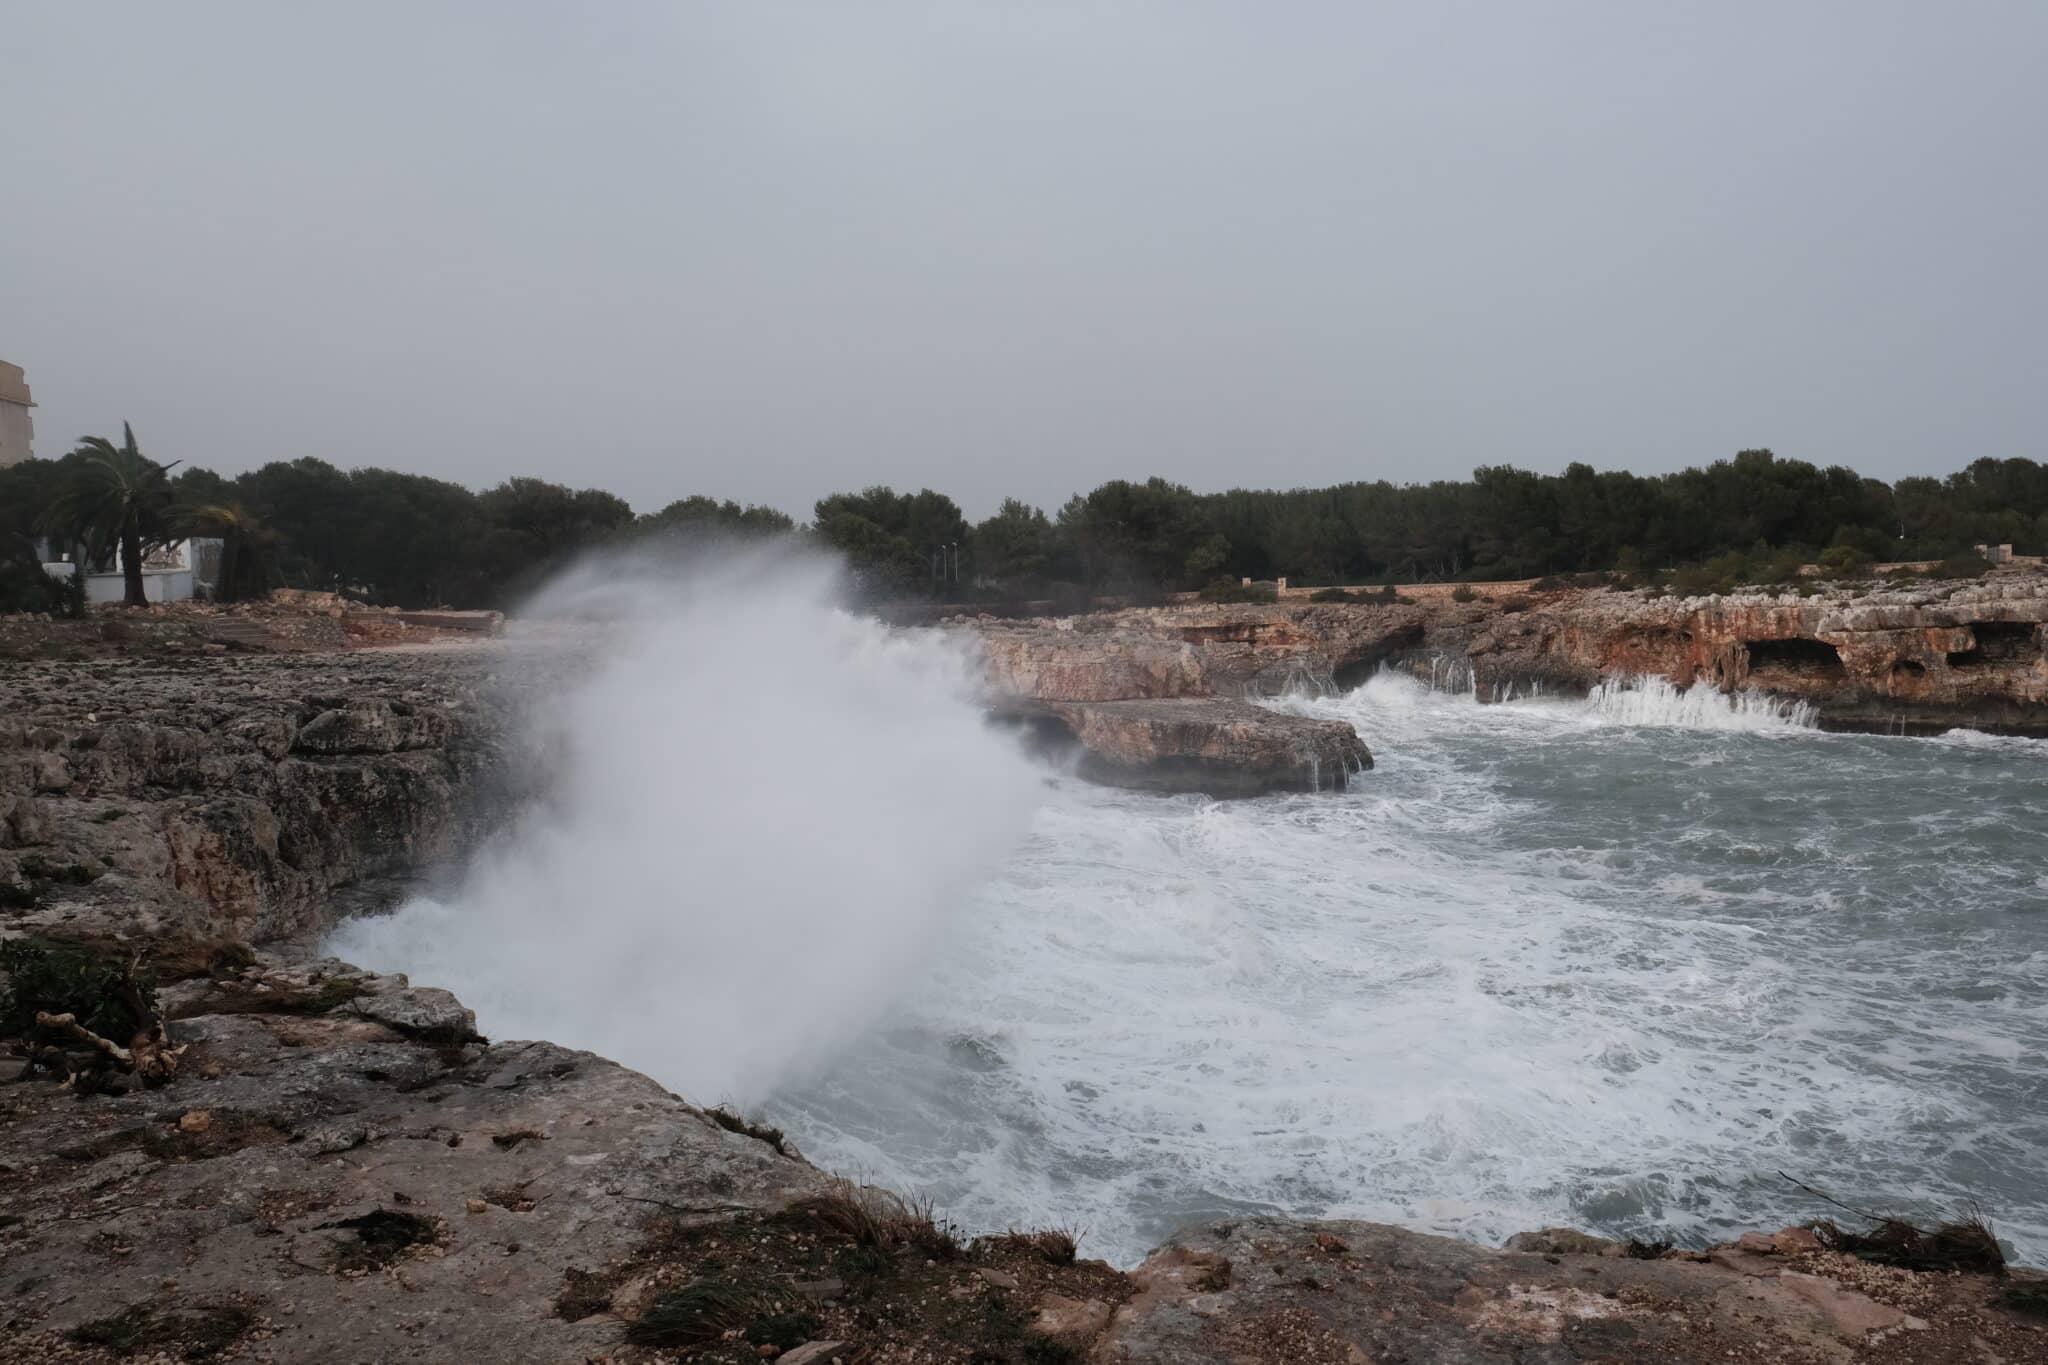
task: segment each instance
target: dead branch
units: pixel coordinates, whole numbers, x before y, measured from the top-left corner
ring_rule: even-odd
[[[182,1056],[189,1045],[172,1046],[161,1018],[153,1020],[149,1029],[135,1035],[126,1049],[80,1024],[73,1013],[52,1014],[38,1010],[36,1017],[37,1028],[71,1037],[85,1044],[121,1070],[135,1074],[146,1086],[162,1085],[175,1077]]]
[[[130,1051],[95,1033],[80,1024],[72,1013],[53,1014],[37,1011],[36,1018],[37,1027],[61,1033],[67,1033],[101,1052],[125,1070],[133,1070],[135,1065],[134,1057]]]

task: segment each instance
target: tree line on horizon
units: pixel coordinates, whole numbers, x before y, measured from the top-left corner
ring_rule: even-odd
[[[507,607],[574,556],[593,548],[705,536],[798,537],[842,553],[867,597],[971,602],[1157,593],[1284,577],[1299,585],[1353,585],[1615,573],[1638,583],[1674,575],[1689,592],[1788,578],[1787,568],[1814,559],[1846,572],[1879,560],[1952,560],[1979,543],[2012,543],[2020,553],[2048,552],[2048,466],[2026,459],[1980,459],[1946,478],[1914,477],[1891,483],[1756,450],[1675,473],[1645,476],[1575,463],[1553,476],[1493,464],[1462,480],[1200,493],[1162,478],[1109,481],[1048,513],[1016,498],[976,524],[945,493],[873,487],[821,497],[806,525],[773,508],[691,495],[645,515],[612,493],[519,476],[480,492],[444,479],[373,467],[345,471],[313,457],[272,463],[234,477],[155,463],[126,431],[123,444],[90,437],[69,455],[0,469],[0,610],[66,610],[62,587],[35,566],[34,540],[53,536],[106,563],[116,546],[152,547],[195,534],[223,539],[222,597],[251,597],[281,586],[340,591],[383,606]],[[140,574],[130,574],[129,600],[140,600]]]

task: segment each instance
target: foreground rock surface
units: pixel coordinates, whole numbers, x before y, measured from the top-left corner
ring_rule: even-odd
[[[205,1329],[227,1338],[198,1358],[328,1361],[585,1360],[618,1343],[618,1319],[564,1320],[555,1305],[573,1271],[594,1269],[637,1244],[648,1215],[669,1207],[701,1220],[778,1207],[831,1186],[825,1174],[755,1138],[728,1131],[644,1077],[596,1057],[543,1043],[463,1044],[394,1025],[419,1008],[403,984],[335,967],[330,978],[366,992],[326,1009],[261,968],[213,999],[237,1012],[197,1014],[173,1026],[188,1050],[184,1075],[173,1087],[81,1101],[45,1082],[0,1088],[0,1285],[8,1302],[0,1360],[116,1359],[123,1314],[145,1347],[181,1353]]]
[[[647,1078],[592,1055],[543,1043],[476,1040],[469,1014],[447,994],[330,962],[289,962],[263,954],[244,969],[178,983],[165,993],[187,1064],[172,1086],[80,1099],[44,1080],[0,1085],[0,1361],[208,1359],[285,1361],[741,1361],[992,1362],[1474,1362],[2028,1362],[2048,1358],[2042,1277],[1914,1274],[1825,1253],[1803,1230],[1648,1261],[1570,1231],[1532,1235],[1501,1251],[1375,1224],[1249,1218],[1185,1229],[1129,1275],[1073,1256],[1059,1235],[959,1239],[900,1204],[856,1190],[806,1163],[778,1136],[690,1106]],[[632,1339],[716,1291],[715,1329],[652,1345]]]
[[[1506,1365],[1512,1362],[1891,1362],[2017,1362],[2048,1358],[2048,1322],[2036,1324],[2007,1307],[2013,1284],[1986,1276],[1946,1276],[1879,1268],[1828,1253],[1793,1229],[1782,1251],[1767,1238],[1697,1254],[1633,1260],[1614,1244],[1582,1239],[1589,1249],[1562,1253],[1497,1251],[1377,1224],[1338,1222],[1314,1224],[1257,1218],[1184,1230],[1133,1273],[1135,1293],[1114,1315],[1092,1358],[1126,1363],[1323,1361],[1330,1365]]]
[[[811,1167],[772,1132],[744,1132],[607,1060],[544,1043],[492,1043],[393,1026],[420,1011],[459,1027],[466,1013],[439,994],[333,963],[283,963],[265,956],[232,977],[189,981],[171,991],[188,1066],[171,1087],[81,1100],[45,1081],[0,1086],[0,1361],[199,1359],[301,1362],[758,1360],[902,1362],[1300,1362],[1464,1365],[1468,1362],[2027,1362],[2048,1358],[2048,1320],[2027,1315],[2048,1293],[2039,1276],[1915,1275],[1827,1254],[1802,1230],[1643,1261],[1583,1233],[1541,1234],[1506,1252],[1380,1225],[1252,1218],[1185,1229],[1131,1274],[1079,1260],[1058,1235],[965,1239]],[[681,1337],[653,1345],[633,1337],[681,1315]],[[711,1332],[686,1314],[715,1290]]]

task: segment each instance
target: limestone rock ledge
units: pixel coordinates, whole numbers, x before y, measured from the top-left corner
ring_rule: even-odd
[[[216,1009],[174,1022],[173,1037],[189,1046],[179,1078],[167,1088],[81,1100],[40,1078],[0,1087],[0,1281],[9,1305],[0,1361],[116,1360],[117,1351],[85,1349],[74,1336],[126,1313],[214,1323],[231,1334],[217,1358],[287,1361],[585,1361],[618,1344],[620,1323],[610,1315],[565,1319],[556,1302],[575,1277],[638,1245],[650,1216],[671,1208],[702,1220],[773,1208],[832,1187],[826,1174],[758,1139],[727,1130],[647,1078],[596,1056],[541,1042],[456,1042],[468,1013],[448,996],[332,964],[287,969],[266,961],[230,981],[176,993],[184,1008]]]
[[[1247,796],[1279,791],[1341,790],[1352,776],[1373,766],[1369,750],[1347,723],[1282,714],[1243,701],[1211,700],[1056,702],[1044,708],[1064,725],[1082,748],[1081,775],[1106,784],[1145,790],[1194,791],[1220,796]]]
[[[1421,638],[1420,611],[1366,614],[1321,608],[1277,610],[1200,606],[1130,611],[1022,623],[979,619],[954,625],[974,637],[998,711],[1047,723],[1081,748],[1080,774],[1094,781],[1140,789],[1240,797],[1275,791],[1336,791],[1373,764],[1368,748],[1348,725],[1284,714],[1245,701],[1293,691],[1328,692],[1345,675]]]
[[[234,939],[254,943],[325,928],[335,917],[331,902],[338,889],[415,872],[466,852],[502,812],[510,758],[507,696],[489,688],[480,651],[435,653],[0,663],[0,928],[79,940]]]

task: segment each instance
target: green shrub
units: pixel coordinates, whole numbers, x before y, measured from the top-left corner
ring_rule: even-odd
[[[1853,577],[1868,574],[1875,559],[1859,546],[1848,544],[1838,544],[1828,548],[1819,557],[1818,564],[1824,573],[1833,577]]]
[[[157,1014],[154,977],[138,961],[123,963],[78,947],[29,937],[0,944],[0,968],[8,977],[0,993],[0,1036],[23,1036],[36,1026],[36,1013],[72,1014],[81,1025],[99,1035],[123,1043],[148,1027]]]
[[[1809,556],[1801,547],[1787,547],[1771,552],[1757,567],[1756,578],[1759,582],[1777,584],[1796,583]],[[1859,560],[1857,571],[1867,570],[1870,561],[1866,558]],[[1848,550],[1848,554],[1857,554],[1855,550]]]
[[[1200,590],[1199,596],[1205,601],[1216,603],[1240,603],[1271,604],[1277,602],[1277,592],[1273,586],[1265,584],[1245,584],[1226,578],[1219,578],[1212,581]]]
[[[66,617],[80,617],[85,613],[84,581],[75,575],[60,580],[47,573],[31,550],[6,554],[6,546],[0,543],[0,613],[43,613]]]
[[[1944,578],[1969,578],[1980,577],[1993,567],[1988,559],[1973,551],[1955,554],[1944,558],[1932,576]]]
[[[1459,603],[1469,603],[1475,600],[1477,593],[1468,585],[1461,584],[1453,590],[1451,596],[1453,601]]]
[[[1309,596],[1312,603],[1352,603],[1362,600],[1360,596],[1341,588],[1331,587],[1317,590]]]

